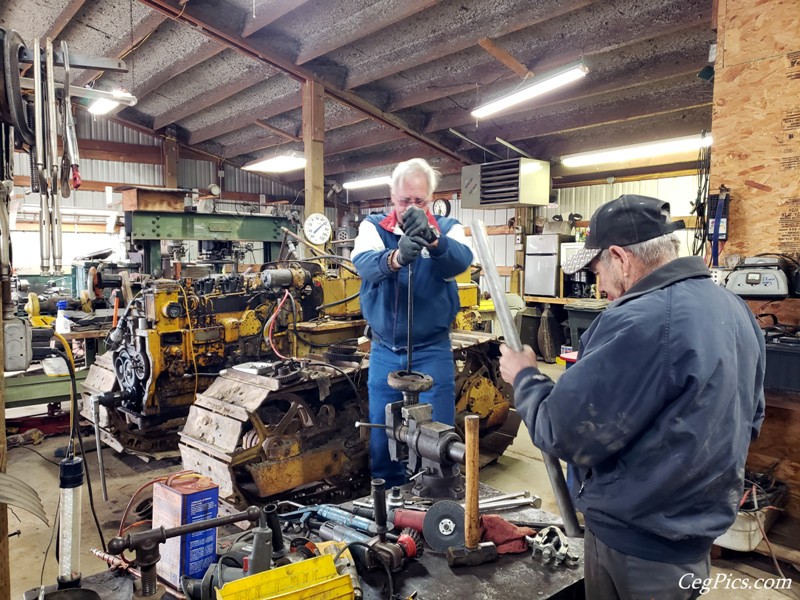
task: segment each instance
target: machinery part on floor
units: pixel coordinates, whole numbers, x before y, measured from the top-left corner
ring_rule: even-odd
[[[328,495],[328,501],[345,499],[358,485],[358,479],[365,477],[368,455],[365,443],[351,433],[353,424],[367,409],[362,387],[357,396],[345,376],[328,366],[291,361],[292,368],[299,369],[299,378],[287,385],[269,376],[256,374],[247,365],[225,370],[197,399],[189,413],[179,446],[184,468],[209,474],[219,486],[220,499],[234,506],[241,506],[251,498],[266,501],[302,486],[304,491],[295,493],[293,500],[315,504]],[[342,366],[342,371],[350,376],[357,373],[356,367]]]
[[[579,560],[578,556],[569,551],[569,544],[563,532],[557,526],[549,526],[540,530],[535,537],[526,536],[526,540],[532,550],[532,559],[540,558],[542,562],[547,563],[551,562],[556,566],[562,564],[569,567],[573,567],[577,566]]]
[[[15,507],[28,511],[49,526],[49,523],[42,504],[37,492],[29,485],[23,481],[6,473],[0,472],[0,504],[4,504]]]
[[[485,274],[491,295],[495,302],[496,312],[502,326],[506,342],[511,349],[518,352],[522,351],[522,345],[506,301],[505,291],[501,284],[500,279],[489,248],[485,226],[481,220],[477,219],[472,222],[472,230],[475,243],[475,247],[479,260],[485,269]],[[581,532],[574,506],[558,459],[542,451],[542,455],[567,534],[571,537],[581,537]]]
[[[498,556],[497,546],[492,542],[481,542],[479,503],[479,417],[472,415],[465,418],[466,448],[465,473],[466,492],[464,522],[464,544],[452,545],[447,548],[446,555],[449,567],[475,566],[496,560]]]
[[[177,430],[185,419],[197,393],[204,392],[221,370],[251,360],[308,354],[312,350],[352,338],[362,330],[363,320],[314,322],[321,332],[307,331],[299,333],[297,321],[319,317],[315,309],[323,297],[318,279],[324,276],[318,265],[295,266],[271,269],[259,273],[201,278],[191,281],[156,280],[149,282],[128,306],[106,340],[111,353],[98,358],[84,384],[83,417],[95,421],[86,396],[103,396],[100,419],[104,440],[119,451],[150,453],[175,449],[178,441]],[[287,363],[281,363],[280,371],[269,372],[271,376],[285,385],[298,379],[298,371]]]
[[[445,553],[449,547],[463,545],[464,541],[465,513],[464,507],[456,502],[448,500],[443,500],[433,504],[425,514],[422,533],[426,543],[435,553]]]
[[[261,509],[252,505],[245,511],[222,517],[207,520],[168,529],[160,528],[113,538],[108,542],[108,552],[113,555],[118,555],[127,550],[135,551],[135,562],[140,570],[142,587],[141,596],[146,597],[154,596],[157,592],[157,581],[156,566],[160,558],[160,544],[168,539],[243,521],[257,522],[261,515]]]
[[[233,581],[269,570],[272,565],[272,533],[270,529],[259,526],[247,533],[252,540],[237,542],[226,554],[222,555],[216,563],[212,563],[208,568],[202,579],[197,579],[186,577],[181,578],[181,589],[189,600],[212,600],[216,598],[215,589]]]

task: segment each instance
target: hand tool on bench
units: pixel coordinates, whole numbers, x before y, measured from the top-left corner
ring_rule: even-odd
[[[464,421],[465,428],[466,462],[466,486],[464,528],[464,546],[454,546],[447,549],[447,564],[452,567],[467,566],[474,566],[495,560],[498,556],[497,549],[493,542],[480,542],[479,485],[479,422],[480,418],[476,415],[468,415]]]

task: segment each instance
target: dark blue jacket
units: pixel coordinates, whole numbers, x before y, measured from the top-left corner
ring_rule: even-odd
[[[390,251],[397,248],[400,236],[379,226],[385,215],[370,215],[360,225],[359,238],[369,238],[374,242],[366,251],[357,240],[353,261],[362,279],[360,299],[361,310],[372,331],[374,338],[385,346],[395,351],[407,348],[408,282],[408,267],[395,272],[389,270],[387,259]],[[437,247],[425,253],[413,263],[414,312],[413,317],[413,346],[418,347],[449,340],[449,329],[460,307],[457,284],[453,278],[467,269],[473,260],[470,248],[447,235],[459,221],[451,218],[435,216],[441,235]]]
[[[523,370],[514,382],[517,411],[522,415],[536,446],[580,468],[575,502],[593,533],[607,545],[620,552],[648,560],[673,563],[692,562],[706,557],[714,539],[726,531],[735,519],[743,488],[744,468],[750,441],[757,436],[764,416],[763,379],[766,359],[763,336],[749,308],[740,298],[712,282],[707,268],[699,257],[680,258],[647,275],[604,311],[581,338],[579,360],[554,383],[533,368]]]

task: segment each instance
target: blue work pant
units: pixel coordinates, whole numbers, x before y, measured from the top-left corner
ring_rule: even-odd
[[[451,425],[455,422],[455,366],[450,339],[412,351],[412,370],[424,373],[432,377],[434,382],[432,389],[420,395],[420,401],[432,404],[433,420]],[[387,379],[390,372],[407,370],[407,354],[403,351],[396,353],[374,341],[370,351],[368,376],[369,410],[370,423],[385,424],[385,407],[390,403],[402,400],[402,393],[389,387]],[[387,435],[383,429],[371,428],[370,434],[371,477],[385,479],[388,487],[405,484],[405,467],[399,462],[390,460]]]

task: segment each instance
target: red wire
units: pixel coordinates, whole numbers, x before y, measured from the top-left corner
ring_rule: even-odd
[[[277,349],[274,343],[273,338],[273,330],[275,322],[278,316],[286,301],[289,297],[289,293],[288,289],[287,289],[283,298],[276,309],[275,314],[273,318],[270,323],[268,334],[268,338],[272,349],[275,354],[280,358],[284,360],[288,360],[288,357],[283,356]]]

